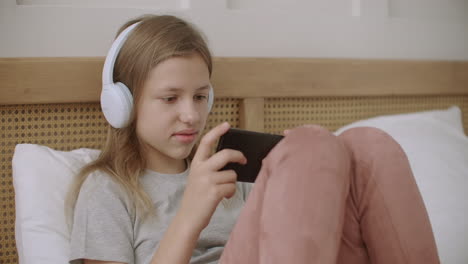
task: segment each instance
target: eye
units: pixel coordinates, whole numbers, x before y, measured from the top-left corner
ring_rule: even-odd
[[[173,102],[177,99],[176,98],[175,96],[170,96],[172,97],[165,97],[161,99],[165,102],[171,103],[169,102]]]
[[[205,100],[208,98],[206,95],[197,95],[196,94],[195,99],[200,101]]]

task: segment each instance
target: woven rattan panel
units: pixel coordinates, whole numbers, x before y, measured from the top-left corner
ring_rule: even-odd
[[[452,105],[456,105],[460,107],[463,113],[463,121],[466,134],[468,131],[468,96],[383,96],[381,97],[332,97],[310,98],[271,98],[265,100],[265,132],[280,134],[285,129],[306,124],[319,124],[333,131],[345,125],[357,120],[373,117],[378,115],[393,114],[446,108]]]
[[[221,123],[226,121],[230,123],[231,127],[239,127],[239,115],[240,99],[220,98],[222,99],[216,99],[204,130],[203,134],[204,134],[211,129],[217,125]]]
[[[0,128],[0,164],[1,168],[0,175],[0,264],[18,263],[15,242],[14,231],[15,215],[14,192],[12,181],[12,170],[11,161],[15,145],[21,143],[29,143],[45,145],[60,150],[69,150],[83,147],[94,148],[99,148],[104,142],[107,130],[105,121],[100,110],[99,104],[61,104],[0,106],[1,119]],[[217,99],[209,118],[205,131],[209,129],[223,121],[228,121],[236,128],[239,124],[239,99]]]

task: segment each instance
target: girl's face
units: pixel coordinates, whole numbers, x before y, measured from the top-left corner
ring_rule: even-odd
[[[196,53],[188,56],[170,58],[160,63],[150,71],[136,109],[136,133],[143,145],[143,151],[147,160],[148,168],[156,171],[168,173],[176,173],[185,168],[184,160],[189,154],[204,128],[208,114],[208,97],[210,84],[208,67],[200,55]]]

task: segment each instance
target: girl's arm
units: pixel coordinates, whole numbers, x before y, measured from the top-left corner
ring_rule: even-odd
[[[152,264],[170,263],[171,264],[185,264],[189,263],[191,257],[201,231],[199,231],[188,224],[186,219],[184,220],[183,214],[179,211],[174,218],[165,233],[152,259]]]
[[[167,263],[174,264],[182,263],[185,264],[189,263],[191,257],[200,233],[202,231],[197,231],[189,226],[180,213],[178,213],[174,218],[163,237],[156,252],[155,253],[152,259],[151,264]],[[85,259],[83,264],[127,264],[125,263],[117,262],[101,261]]]
[[[188,264],[201,232],[209,223],[214,212],[219,203],[224,197],[229,198],[235,195],[237,174],[233,171],[218,171],[229,162],[246,163],[245,156],[239,151],[226,149],[212,155],[210,154],[216,141],[230,128],[229,124],[225,123],[215,127],[211,130],[203,137],[192,161],[185,191],[181,201],[180,208],[166,231],[152,260],[152,264]]]
[[[225,149],[211,156],[210,152],[218,138],[230,128],[227,123],[223,125],[219,125],[211,130],[203,137],[195,155],[191,163],[191,167],[183,197],[180,204],[180,208],[172,220],[152,258],[152,264],[187,264],[190,260],[200,234],[203,229],[208,225],[213,214],[220,201],[224,198],[229,198],[235,195],[237,174],[233,171],[218,171],[229,162],[235,162],[245,164],[246,160],[243,154],[240,151]],[[85,260],[84,264],[122,264],[115,262],[106,262],[90,260]]]

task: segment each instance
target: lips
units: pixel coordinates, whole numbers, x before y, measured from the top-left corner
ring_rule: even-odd
[[[178,132],[172,135],[175,137],[176,141],[177,140],[182,143],[190,143],[194,141],[195,140],[198,133],[198,131],[190,129],[191,130],[183,130]]]
[[[192,129],[184,129],[186,130],[182,130],[175,133],[173,134],[178,135],[180,134],[185,135],[195,134],[199,131]]]

